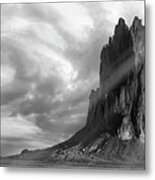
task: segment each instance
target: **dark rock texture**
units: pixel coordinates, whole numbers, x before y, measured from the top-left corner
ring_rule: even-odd
[[[122,63],[135,52],[133,50],[133,45],[132,36],[130,31],[128,27],[125,23],[125,21],[121,18],[120,18],[118,23],[119,24],[115,26],[114,35],[114,36],[109,38],[109,43],[103,47],[102,52],[101,50],[101,54],[100,73],[100,86],[101,88],[102,84],[105,84],[104,81],[111,73],[111,72],[115,71],[116,67],[120,65],[120,63]]]
[[[113,37],[110,37],[108,44],[104,46],[101,52],[100,70],[99,74],[100,82],[98,90],[92,90],[89,99],[89,105],[86,125],[68,140],[53,147],[43,150],[24,152],[17,156],[11,157],[17,165],[19,160],[25,160],[28,165],[30,160],[32,167],[33,165],[40,166],[38,165],[51,166],[82,166],[128,168],[144,168],[145,162],[145,56],[144,27],[141,23],[141,20],[136,17],[135,18],[132,25],[129,29],[124,20],[120,18],[115,28]],[[14,162],[7,157],[3,162],[5,165],[8,162]]]

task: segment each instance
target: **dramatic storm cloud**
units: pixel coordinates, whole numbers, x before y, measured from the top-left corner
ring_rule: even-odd
[[[129,26],[135,15],[144,19],[144,7],[142,1],[132,2],[128,1],[126,2],[117,2],[65,3],[19,4],[3,4],[1,8],[1,92],[2,150],[2,155],[7,155],[20,152],[24,148],[42,148],[51,146],[68,138],[78,130],[83,127],[86,121],[86,117],[88,108],[88,99],[91,89],[98,87],[98,76],[100,56],[100,52],[104,44],[108,41],[108,37],[112,35],[114,27],[117,22],[119,17],[123,17]]]

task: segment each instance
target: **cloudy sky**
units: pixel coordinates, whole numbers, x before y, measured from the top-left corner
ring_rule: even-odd
[[[99,62],[100,52],[103,46],[107,41],[109,36],[113,33],[114,27],[117,22],[119,17],[123,17],[128,25],[130,25],[135,15],[139,16],[140,18],[144,19],[144,9],[142,1],[132,2],[112,2],[70,3],[14,4],[3,4],[1,8],[1,124],[2,132],[1,130],[2,155],[8,155],[20,152],[22,148],[27,148],[31,149],[49,147],[68,138],[85,125],[88,106],[88,99],[90,91],[98,86],[98,82]]]

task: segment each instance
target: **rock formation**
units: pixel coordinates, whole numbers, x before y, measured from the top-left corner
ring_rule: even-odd
[[[133,167],[135,164],[144,169],[145,155],[145,52],[144,31],[145,29],[138,17],[135,17],[130,29],[125,23],[124,19],[120,18],[115,28],[113,36],[109,38],[108,44],[103,47],[100,57],[100,68],[99,77],[100,81],[98,90],[92,90],[89,99],[89,105],[86,125],[68,140],[53,147],[43,150],[31,152],[23,152],[18,158],[32,159],[36,161],[40,160],[41,164],[54,164],[58,163],[71,166],[75,165],[82,166],[97,166],[106,167],[110,163],[112,167],[120,167],[120,165]]]

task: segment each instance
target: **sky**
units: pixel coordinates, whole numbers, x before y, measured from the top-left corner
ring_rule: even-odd
[[[107,43],[109,37],[113,34],[114,28],[118,21],[119,17],[123,17],[127,25],[131,25],[134,16],[139,16],[144,21],[144,5],[143,1],[127,1],[117,2],[101,2],[61,3],[22,4],[3,4],[1,7],[1,155],[4,156],[18,153],[23,149],[39,149],[52,146],[67,139],[80,129],[85,125],[87,116],[89,95],[92,89],[97,89],[99,82],[99,73],[100,53],[103,45]]]

